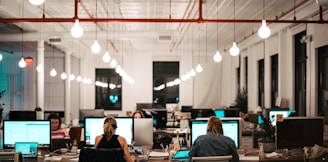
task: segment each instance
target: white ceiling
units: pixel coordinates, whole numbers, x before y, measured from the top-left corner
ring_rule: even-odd
[[[35,53],[37,40],[43,39],[47,42],[49,37],[58,37],[62,39],[62,43],[54,45],[62,51],[73,51],[73,55],[80,57],[91,54],[90,47],[96,37],[96,29],[97,31],[97,38],[100,42],[102,49],[101,53],[103,53],[108,49],[116,54],[133,53],[132,54],[157,52],[171,54],[169,53],[177,54],[191,51],[192,50],[201,55],[211,55],[215,52],[217,45],[222,52],[230,47],[234,39],[240,43],[252,37],[258,37],[256,32],[260,25],[260,23],[245,22],[249,20],[260,20],[264,17],[270,20],[293,20],[294,15],[297,20],[318,20],[319,7],[314,0],[217,0],[202,0],[201,10],[203,20],[221,20],[220,23],[210,22],[195,22],[199,17],[199,0],[79,0],[78,6],[77,15],[81,20],[81,25],[84,30],[84,34],[82,38],[73,38],[70,34],[70,30],[73,25],[73,19],[75,12],[75,0],[47,0],[42,6],[33,6],[26,0],[0,0],[0,22],[0,52],[7,52],[20,53],[22,45],[22,40],[29,43],[24,43],[23,47],[26,53]],[[274,28],[279,25],[292,25],[292,23],[282,23],[276,22],[269,25],[275,33]],[[39,22],[27,22],[26,18],[37,19]],[[234,24],[232,20],[238,20],[242,21]],[[24,29],[24,35],[21,34],[20,28]],[[46,19],[41,20],[43,12]],[[51,48],[47,48],[46,51],[51,53]],[[327,12],[325,6],[323,12]],[[40,22],[41,21],[53,21],[51,22]],[[192,22],[182,22],[187,20]],[[62,22],[67,20],[71,22]]]

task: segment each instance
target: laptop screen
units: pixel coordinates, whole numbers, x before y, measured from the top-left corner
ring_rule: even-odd
[[[36,142],[16,142],[15,145],[15,152],[21,152],[23,157],[37,157],[38,151],[38,143]]]
[[[190,156],[189,155],[190,150],[188,149],[184,149],[186,150],[179,150],[173,155],[173,159],[186,159]]]

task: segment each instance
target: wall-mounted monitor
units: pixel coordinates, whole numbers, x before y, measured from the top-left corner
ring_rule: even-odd
[[[44,120],[26,121],[22,121],[4,120],[3,123],[3,148],[7,148],[11,149],[15,147],[15,143],[18,142],[37,142],[38,144],[38,148],[50,148],[51,144],[51,124],[50,120]]]
[[[239,148],[240,143],[241,135],[240,118],[220,118],[222,122],[223,132],[224,135],[230,137],[235,143],[237,148]],[[192,120],[191,125],[191,144],[193,144],[197,137],[201,135],[205,135],[206,133],[207,126],[208,120]]]
[[[84,129],[85,145],[89,147],[93,147],[95,143],[95,137],[99,135],[103,134],[103,128],[105,117],[99,118],[101,117],[86,117],[85,120]],[[115,119],[117,123],[117,128],[115,134],[119,135],[125,138],[126,141],[129,146],[132,142],[134,137],[133,128],[134,122],[133,118],[129,117],[115,117]]]
[[[279,149],[297,149],[302,148],[305,146],[312,147],[316,144],[320,146],[323,146],[324,119],[323,117],[287,117],[289,118],[285,118],[282,122],[277,122],[276,129],[276,148]]]

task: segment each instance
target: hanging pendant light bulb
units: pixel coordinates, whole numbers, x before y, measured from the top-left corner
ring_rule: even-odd
[[[82,81],[82,77],[81,76],[77,76],[76,80],[77,82],[81,82]]]
[[[61,75],[61,79],[63,80],[67,79],[67,75],[64,71]]]
[[[196,71],[199,73],[203,71],[203,68],[199,63],[196,67]]]
[[[110,64],[111,67],[114,68],[118,65],[117,61],[113,58]]]
[[[229,51],[232,56],[238,56],[240,51],[236,44],[236,42],[233,42],[233,44]]]
[[[238,56],[240,51],[238,47],[237,46],[235,39],[235,21],[234,24],[234,41],[232,46],[229,51],[231,56]],[[235,0],[234,1],[234,21],[235,19]]]
[[[74,25],[71,29],[71,35],[76,38],[78,38],[82,37],[83,33],[83,30],[79,23],[79,21],[80,20],[76,19]]]
[[[190,77],[191,75],[192,77],[196,75],[196,73],[194,69],[191,69],[190,73]]]
[[[271,32],[270,28],[266,25],[266,20],[262,20],[262,24],[258,31],[258,35],[262,38],[265,39],[269,37],[271,33]]]
[[[75,75],[73,74],[72,73],[69,77],[69,78],[71,81],[75,80]]]
[[[45,1],[46,0],[29,0],[29,2],[33,5],[37,5],[35,6],[43,4]]]
[[[42,65],[40,64],[39,64],[36,69],[38,72],[43,72],[44,69]]]
[[[50,75],[53,77],[57,75],[57,73],[55,69],[53,67],[51,71],[50,70]]]
[[[20,68],[22,68],[26,67],[26,63],[23,57],[22,57],[19,62],[18,64]]]
[[[1,53],[0,54],[0,62],[3,58],[3,57]]]
[[[101,48],[97,40],[95,40],[91,47],[91,50],[94,54],[98,54],[101,50]]]
[[[219,51],[220,50],[217,50],[215,55],[213,57],[214,61],[217,62],[221,62],[222,58],[222,56]]]
[[[110,62],[111,58],[107,50],[106,52],[103,56],[102,58],[103,62],[108,63]]]

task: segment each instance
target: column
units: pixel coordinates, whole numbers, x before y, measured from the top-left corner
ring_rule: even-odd
[[[39,40],[37,46],[37,67],[41,68],[40,69],[37,73],[37,102],[36,107],[40,107],[41,109],[41,111],[38,111],[37,115],[37,119],[43,120],[44,118],[44,81],[44,44],[44,40]]]
[[[65,81],[65,105],[64,109],[65,117],[65,124],[68,125],[70,124],[71,118],[70,120],[71,114],[71,106],[70,108],[71,102],[71,97],[70,99],[71,93],[71,82],[69,78],[69,77],[71,74],[71,56],[72,52],[70,51],[65,51],[65,71],[68,76],[68,77]]]

